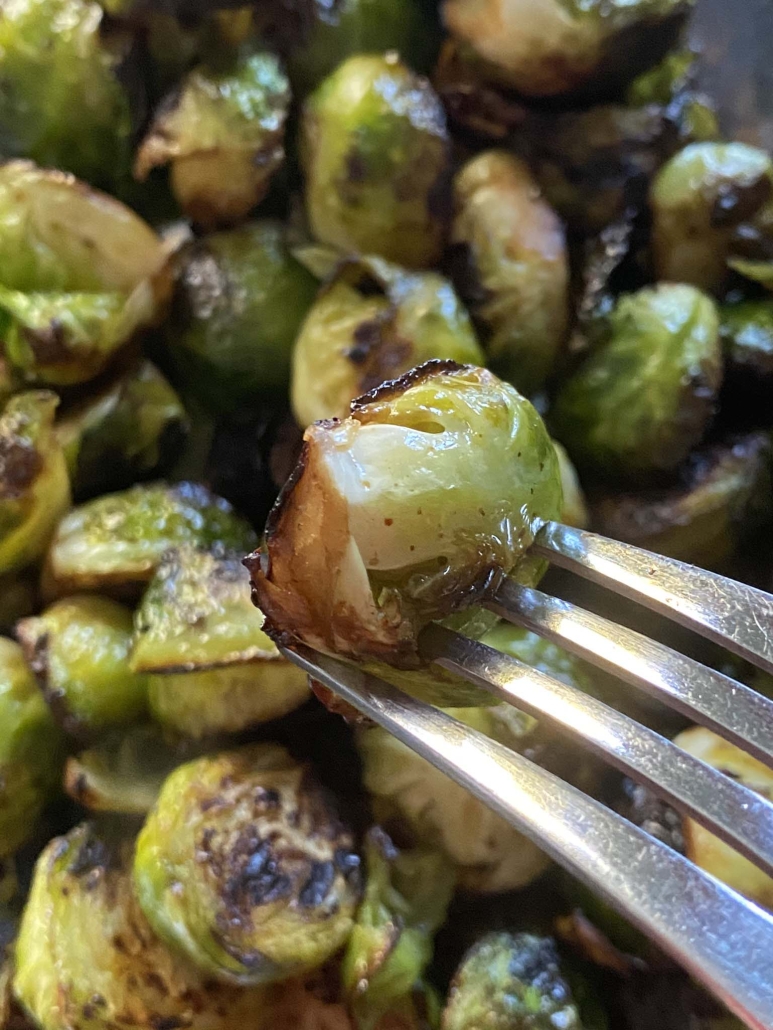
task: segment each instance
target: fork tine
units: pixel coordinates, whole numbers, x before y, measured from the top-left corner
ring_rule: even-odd
[[[616,767],[647,785],[683,813],[687,813],[773,876],[773,803],[683,750],[659,734],[592,697],[479,642],[470,639],[438,625],[431,625],[421,634],[420,645],[423,656],[460,675],[498,697],[541,718],[547,717],[558,729],[580,739]]]
[[[549,561],[622,594],[696,631],[768,672],[773,673],[773,595],[690,565],[585,531],[549,521],[539,530],[532,551],[546,557]]]
[[[695,721],[716,731],[773,768],[773,702],[746,686],[632,630],[612,623],[575,605],[505,579],[486,606],[500,616],[561,644],[584,659],[644,690]]]
[[[773,1025],[773,980],[770,976],[770,955],[773,948],[773,918],[607,808],[526,759],[432,707],[351,666],[300,645],[296,651],[281,650],[290,659],[449,776],[459,782],[620,911],[714,993],[754,1030],[769,1030]]]

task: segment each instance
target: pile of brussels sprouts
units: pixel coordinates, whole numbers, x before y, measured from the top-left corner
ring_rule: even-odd
[[[686,726],[550,643],[500,622],[479,602],[503,573],[534,585],[546,570],[528,551],[541,520],[558,519],[770,587],[773,502],[773,162],[759,148],[724,140],[683,38],[692,0],[243,0],[0,0],[0,674],[0,1030],[736,1030],[739,1026],[635,931],[475,798],[303,675],[278,649],[301,641],[375,673],[591,792],[761,905],[773,909],[773,881],[706,831],[578,751],[548,727],[423,659],[421,631],[438,621],[643,717],[690,752],[769,796],[771,771],[706,730]],[[731,673],[766,692],[770,681],[737,665]]]

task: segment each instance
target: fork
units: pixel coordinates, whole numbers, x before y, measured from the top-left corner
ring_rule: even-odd
[[[527,759],[449,716],[350,664],[300,644],[282,650],[290,660],[466,788],[617,909],[754,1030],[773,1029],[773,917],[607,807]],[[631,778],[650,787],[679,811],[703,825],[773,876],[773,803],[677,747],[666,738],[598,700],[485,645],[433,623],[422,632],[418,643],[423,656],[578,739]],[[482,604],[499,616],[555,642],[711,729],[773,768],[773,703],[750,688],[666,646],[565,601],[504,578]],[[540,528],[531,551],[553,563],[630,598],[703,635],[764,670],[773,673],[773,595],[687,564],[551,521]]]

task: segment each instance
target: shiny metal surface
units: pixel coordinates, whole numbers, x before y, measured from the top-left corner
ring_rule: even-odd
[[[644,690],[696,722],[714,730],[767,764],[773,767],[773,702],[746,686],[637,632],[611,623],[606,619],[568,602],[505,580],[486,606],[499,615],[565,647],[582,658]]]
[[[585,531],[550,522],[539,531],[532,549],[554,563],[624,595],[687,626],[769,672],[773,672],[773,595],[687,564]]]
[[[294,651],[282,649],[286,656],[482,800],[626,916],[697,979],[701,981],[754,1030],[770,1030],[773,1026],[773,977],[770,972],[770,956],[773,952],[773,919],[657,841],[573,787],[492,740],[352,666],[300,646]]]
[[[576,738],[626,774],[647,785],[684,814],[689,814],[773,876],[773,804],[675,745],[671,741],[589,695],[492,648],[435,624],[423,631],[419,642],[423,656],[537,717],[550,720],[558,730]]]

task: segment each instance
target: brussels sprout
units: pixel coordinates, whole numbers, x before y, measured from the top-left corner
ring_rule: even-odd
[[[720,309],[720,334],[731,371],[751,379],[764,379],[766,383],[773,374],[773,300],[752,300],[733,304],[723,305]]]
[[[760,245],[769,245],[771,227],[766,224],[770,217],[773,194],[773,164],[765,152],[742,143],[704,143],[692,144],[673,157],[659,172],[652,185],[650,196],[653,220],[652,246],[656,273],[659,279],[690,283],[709,291],[720,291],[727,280],[728,264],[734,257],[756,257],[755,251],[746,251],[761,233]]]
[[[455,873],[441,854],[428,850],[398,851],[384,832],[377,828],[370,830],[365,843],[366,881],[364,894],[347,946],[342,965],[342,983],[360,1030],[371,1030],[377,1026],[381,1017],[410,995],[432,957],[432,937],[444,920],[454,887]]]
[[[608,317],[608,339],[596,348],[559,391],[553,412],[556,435],[567,447],[574,461],[604,471],[638,478],[677,467],[703,435],[712,413],[723,370],[717,310],[711,299],[690,286],[665,284],[622,297]]]
[[[443,17],[448,30],[474,52],[486,77],[528,96],[553,96],[566,93],[611,91],[658,61],[674,42],[692,4],[689,0],[642,0],[607,4],[597,0],[444,0]]]
[[[346,418],[352,399],[430,359],[441,358],[482,365],[484,359],[468,315],[448,281],[434,272],[409,273],[377,259],[366,259],[354,265],[355,275],[361,268],[367,288],[374,279],[387,295],[372,294],[349,283],[353,266],[347,266],[327,285],[307,316],[293,351],[291,396],[294,415],[302,426],[330,417]]]
[[[584,495],[575,469],[566,451],[562,445],[554,441],[554,447],[557,455],[562,486],[563,500],[560,519],[563,523],[580,528],[587,528],[589,521],[589,515]]]
[[[86,381],[98,374],[137,330],[155,321],[169,290],[168,262],[174,239],[165,244],[139,217],[121,203],[60,172],[44,171],[29,163],[19,161],[0,166],[0,335],[8,361],[19,376],[29,381],[66,386]]]
[[[724,569],[745,540],[768,524],[773,512],[773,489],[770,436],[766,433],[753,433],[729,445],[720,445],[694,452],[682,472],[679,485],[663,491],[608,497],[594,508],[596,527],[606,535],[708,569]]]
[[[128,660],[132,641],[132,615],[129,609],[107,598],[94,595],[79,595],[56,602],[40,615],[22,620],[15,629],[26,656],[54,713],[67,731],[75,735],[96,733],[106,728],[130,723],[145,714],[147,706],[147,683],[145,677],[131,671]]]
[[[200,485],[185,482],[172,485],[161,483],[135,486],[123,492],[106,495],[75,508],[60,521],[49,550],[46,569],[49,591],[60,593],[116,587],[129,592],[151,579],[164,553],[171,548],[185,544],[216,553],[244,553],[256,544],[256,536],[248,524],[235,514],[229,504]]]
[[[767,909],[773,910],[773,879],[751,862],[693,820],[684,818],[683,825],[687,856],[699,866],[740,893]],[[684,731],[675,738],[674,743],[696,757],[766,798],[773,797],[773,774],[769,768],[713,732],[702,727],[694,727]]]
[[[197,223],[208,228],[240,221],[266,194],[272,175],[283,161],[284,126],[290,103],[289,84],[277,57],[266,51],[241,55],[226,68],[196,67],[162,103],[136,157],[135,175],[143,181],[153,167],[171,163],[171,186],[181,207]]]
[[[533,582],[541,567],[525,557],[537,519],[558,517],[562,497],[556,454],[542,422],[530,403],[487,371],[445,362],[430,362],[354,403],[351,417],[340,423],[317,423],[305,431],[303,456],[269,521],[265,550],[246,559],[270,635],[298,637],[313,646],[357,658],[376,658],[405,669],[419,666],[415,635],[424,624],[473,603],[496,568]]]
[[[454,976],[442,1019],[442,1030],[477,1030],[483,1026],[496,1030],[581,1030],[582,1024],[568,984],[563,976],[554,940],[523,933],[515,934],[500,932],[486,935],[467,952]]]
[[[177,394],[155,366],[145,360],[98,393],[71,408],[56,427],[56,434],[64,450],[75,496],[79,499],[127,486],[137,479],[146,477],[167,462],[188,431],[186,413]]]
[[[352,835],[339,820],[331,801],[303,767],[297,765],[282,748],[274,745],[259,745],[193,761],[178,768],[166,781],[138,839],[134,867],[134,883],[141,908],[159,935],[203,970],[223,980],[247,985],[279,980],[322,964],[343,945],[351,931],[359,893],[359,860],[353,852]]]
[[[311,229],[317,239],[348,251],[376,254],[411,268],[433,265],[441,252],[449,174],[449,143],[443,106],[429,83],[408,69],[394,54],[353,56],[337,68],[306,102],[302,126],[302,159],[306,176],[306,206]]]
[[[317,291],[317,282],[288,252],[284,228],[275,221],[259,221],[231,231],[211,235],[195,243],[186,253],[180,275],[176,324],[171,333],[172,352],[188,387],[205,400],[231,413],[235,404],[253,399],[255,395],[285,388],[289,380],[292,344]]]
[[[130,873],[131,845],[100,838],[92,827],[81,824],[64,837],[52,839],[38,860],[16,947],[15,994],[41,1030],[151,1030],[180,1024],[191,1030],[263,1030],[260,1014],[263,992],[217,984],[168,951],[151,930],[134,897]]]
[[[4,4],[0,13],[0,152],[6,157],[30,157],[41,164],[68,170],[95,184],[113,186],[120,182],[129,166],[131,121],[128,98],[118,80],[119,65],[127,55],[131,39],[123,32],[102,33],[103,12],[100,5],[82,0],[13,0]]]
[[[0,637],[0,859],[5,859],[28,839],[44,806],[53,795],[58,783],[63,757],[60,734],[17,644],[5,637]]]
[[[476,155],[457,175],[454,186],[455,213],[452,234],[458,265],[458,284],[479,324],[487,331],[486,350],[493,368],[528,394],[542,386],[552,370],[566,334],[568,319],[568,257],[563,227],[552,209],[545,203],[527,166],[516,158],[499,150]]]

